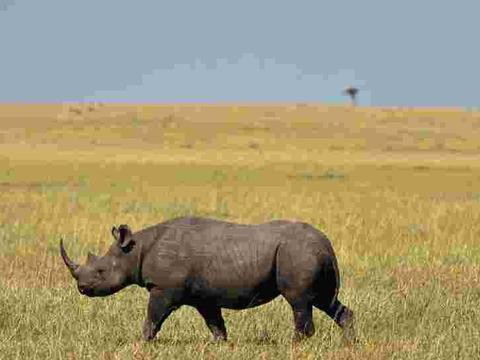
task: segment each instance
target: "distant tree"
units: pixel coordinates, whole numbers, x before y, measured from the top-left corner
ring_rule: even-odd
[[[354,107],[356,104],[356,97],[358,93],[359,89],[352,86],[347,86],[349,87],[345,88],[343,92],[344,94],[349,96],[351,100],[351,103]]]

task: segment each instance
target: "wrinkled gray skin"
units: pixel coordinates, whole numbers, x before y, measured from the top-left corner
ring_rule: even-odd
[[[79,291],[86,296],[105,296],[113,294],[127,286],[135,284],[146,288],[150,294],[146,319],[143,328],[144,340],[152,340],[160,330],[162,324],[173,311],[183,305],[193,306],[197,309],[216,340],[226,340],[227,335],[221,308],[246,309],[267,303],[281,294],[290,305],[293,311],[295,331],[294,340],[313,335],[312,306],[322,310],[342,328],[348,340],[354,340],[353,313],[337,299],[340,282],[336,258],[330,242],[324,234],[305,223],[279,220],[257,225],[244,225],[203,218],[185,217],[175,219],[132,233],[127,224],[111,230],[115,240],[105,256],[97,257],[89,253],[87,263],[80,266],[69,259],[61,241],[60,245],[62,258],[77,282]]]

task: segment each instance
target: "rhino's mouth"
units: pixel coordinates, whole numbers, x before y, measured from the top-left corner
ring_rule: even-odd
[[[81,294],[86,296],[89,297],[103,297],[111,295],[116,292],[122,289],[122,287],[106,288],[101,288],[82,286],[78,286],[78,289]]]
[[[102,290],[90,288],[79,288],[79,292],[83,295],[87,296],[88,297],[99,297],[106,296],[111,294],[111,292],[107,290]]]
[[[94,293],[93,289],[89,288],[80,287],[79,285],[78,289],[81,294],[87,296],[92,297]]]

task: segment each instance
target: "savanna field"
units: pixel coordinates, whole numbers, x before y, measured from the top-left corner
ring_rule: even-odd
[[[369,108],[307,104],[246,105],[164,105],[67,104],[61,105],[0,105],[0,359],[425,359],[480,359],[480,112],[464,109]],[[225,343],[214,343],[202,319],[193,308],[183,307],[168,318],[154,343],[144,343],[140,331],[146,310],[147,291],[133,286],[107,298],[88,298],[80,295],[59,254],[58,245],[62,236],[71,257],[83,263],[88,252],[103,253],[112,242],[110,227],[126,222],[134,231],[181,215],[200,215],[244,223],[258,223],[274,219],[296,219],[308,222],[325,232],[332,242],[338,258],[342,279],[340,299],[355,312],[359,344],[352,346],[344,343],[340,329],[323,313],[314,309],[315,336],[292,347],[293,321],[290,306],[280,297],[265,306],[243,311],[223,310],[230,339]]]

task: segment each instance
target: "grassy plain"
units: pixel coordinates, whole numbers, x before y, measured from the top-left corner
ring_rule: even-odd
[[[151,359],[480,359],[480,112],[457,109],[356,108],[308,104],[260,105],[137,105],[68,104],[62,105],[0,105],[0,350],[1,359]],[[302,219],[320,228],[331,238],[339,260],[343,283],[340,298],[355,311],[360,342],[355,348],[343,344],[340,330],[322,313],[315,309],[315,336],[295,347],[291,347],[292,319],[289,307],[282,298],[260,308],[242,311],[224,311],[230,340],[224,344],[210,343],[210,334],[193,309],[181,308],[168,319],[155,342],[148,344],[141,340],[141,327],[146,307],[147,293],[133,286],[112,297],[97,299],[81,297],[58,256],[58,240],[63,236],[73,258],[84,261],[87,251],[103,252],[111,242],[109,230],[113,224],[128,223],[134,230],[188,213],[247,223],[257,223],[275,218]]]

